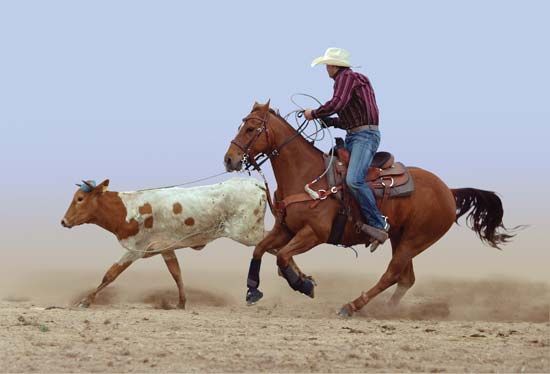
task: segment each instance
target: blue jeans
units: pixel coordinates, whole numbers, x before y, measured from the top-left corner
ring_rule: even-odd
[[[359,204],[363,215],[368,225],[378,228],[383,229],[385,225],[385,221],[378,209],[373,191],[367,184],[365,180],[368,169],[378,148],[380,141],[380,134],[379,130],[365,130],[355,133],[351,133],[346,136],[345,143],[346,148],[351,154],[346,179],[346,183]]]

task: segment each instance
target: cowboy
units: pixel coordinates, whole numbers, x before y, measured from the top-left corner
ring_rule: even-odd
[[[332,99],[315,110],[308,109],[303,113],[307,120],[320,119],[328,126],[332,126],[346,130],[345,146],[351,154],[346,179],[346,183],[359,204],[367,224],[361,225],[362,230],[373,238],[376,246],[384,242],[388,237],[389,224],[386,217],[381,214],[377,207],[375,196],[365,180],[368,169],[378,148],[380,142],[379,121],[378,110],[373,89],[368,78],[364,75],[353,71],[349,60],[350,52],[340,48],[328,48],[323,56],[317,58],[311,63],[312,67],[321,64],[325,64],[329,77],[334,80],[334,93]],[[336,113],[339,117],[329,117]]]

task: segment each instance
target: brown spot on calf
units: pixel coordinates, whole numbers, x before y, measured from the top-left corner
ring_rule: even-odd
[[[178,202],[177,202],[173,204],[173,213],[176,214],[180,214],[182,211],[182,205]]]
[[[138,208],[140,209],[138,210],[141,215],[150,214],[152,214],[152,206],[148,203],[146,203]]]
[[[95,217],[93,222],[103,228],[115,234],[118,240],[122,240],[135,235],[139,232],[139,223],[133,218],[128,222],[126,219],[127,211],[123,202],[117,192],[113,192],[107,191],[98,196],[98,206]]]
[[[256,208],[253,212],[254,215],[258,215],[259,211],[259,208]]]
[[[185,225],[189,226],[193,226],[195,222],[194,218],[190,217],[188,218],[184,221]]]
[[[153,217],[151,216],[147,218],[146,218],[144,222],[144,227],[147,228],[152,228],[153,226]]]

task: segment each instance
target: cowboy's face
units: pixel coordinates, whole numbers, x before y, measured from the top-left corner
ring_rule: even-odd
[[[339,67],[338,66],[330,65],[327,64],[326,67],[327,72],[330,78],[334,78],[339,69]]]

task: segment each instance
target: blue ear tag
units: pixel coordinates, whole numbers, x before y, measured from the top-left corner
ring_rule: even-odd
[[[81,191],[88,193],[92,191],[96,186],[96,182],[93,180],[87,180],[86,183],[81,184],[77,184],[77,186],[79,186]]]

